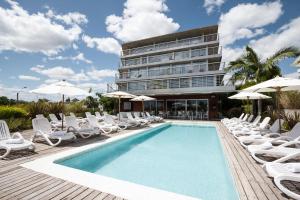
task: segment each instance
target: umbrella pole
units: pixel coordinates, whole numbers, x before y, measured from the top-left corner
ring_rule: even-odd
[[[62,122],[62,126],[61,130],[63,130],[63,126],[64,116],[64,93],[62,96],[62,120],[61,118]]]
[[[142,100],[142,104],[143,112],[144,114],[144,100]]]
[[[280,105],[279,101],[280,95],[280,88],[276,88],[276,93],[277,95],[276,102],[277,100],[276,104],[277,102],[276,108],[277,106],[277,117],[279,120],[279,135],[281,133],[281,129],[280,114]]]
[[[120,120],[120,112],[121,108],[120,95],[118,99],[119,101],[119,122]]]

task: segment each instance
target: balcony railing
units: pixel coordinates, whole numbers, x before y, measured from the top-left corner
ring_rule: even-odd
[[[158,69],[153,69],[149,68],[148,71],[146,69],[137,71],[118,73],[116,75],[116,80],[137,79],[142,79],[154,77],[170,75],[191,74],[200,73],[210,71],[216,71],[222,68],[222,64],[224,67],[225,62],[215,62],[213,63],[197,63],[186,65],[175,66],[163,67],[158,67]]]
[[[222,53],[222,47],[220,46],[213,46],[215,47],[210,47],[198,49],[194,49],[182,51],[180,51],[168,53],[156,55],[131,59],[123,59],[121,63],[120,62],[120,67],[125,67],[142,65],[142,66],[146,65],[150,65],[162,63],[167,63],[171,62],[182,61],[192,59],[190,60],[196,59],[207,56],[216,55],[221,55]]]
[[[216,33],[214,34],[204,35],[202,36],[185,39],[178,40],[169,42],[155,44],[141,47],[137,48],[129,49],[122,51],[121,54],[122,56],[126,56],[131,55],[138,54],[155,51],[158,50],[162,50],[179,47],[185,46],[189,46],[203,43],[208,42],[214,41],[218,41],[218,34]]]

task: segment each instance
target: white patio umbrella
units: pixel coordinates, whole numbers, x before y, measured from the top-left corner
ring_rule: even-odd
[[[242,92],[244,91],[240,92],[232,96],[228,97],[230,99],[247,100],[247,104],[249,100],[255,100],[264,99],[268,99],[272,97],[266,95],[255,92]],[[261,112],[261,108],[259,105],[258,111],[259,109],[258,113],[260,114]]]
[[[64,104],[65,95],[70,96],[88,96],[89,94],[88,92],[77,87],[70,83],[64,80],[52,84],[35,89],[30,91],[31,93],[44,94],[58,94],[62,95],[62,100],[63,108],[62,113],[64,113]],[[62,130],[63,128],[63,120],[64,114],[62,116]]]
[[[114,91],[116,92],[112,92],[103,94],[103,96],[108,97],[114,98],[118,98],[119,112],[119,119],[120,121],[120,117],[121,103],[121,98],[135,98],[136,96],[132,94],[126,92],[120,91]]]
[[[281,91],[287,91],[300,90],[300,79],[296,79],[281,77],[278,76],[274,78],[263,82],[253,86],[247,88],[242,91],[249,92],[276,92],[277,110],[277,116],[280,121],[279,99],[279,96]],[[281,125],[280,122],[279,125]]]
[[[142,101],[142,105],[143,111],[144,113],[144,101],[151,101],[156,99],[151,97],[150,97],[142,95],[140,96],[138,96],[130,100],[131,101]]]

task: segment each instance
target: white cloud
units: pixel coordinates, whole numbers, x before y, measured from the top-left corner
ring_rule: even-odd
[[[290,46],[294,46],[300,49],[300,17],[297,17],[287,24],[284,25],[275,32],[263,37],[256,40],[252,40],[250,43],[251,47],[253,47],[258,54],[264,59],[272,55],[279,50]]]
[[[74,42],[72,46],[74,50],[77,50],[79,48]]]
[[[107,53],[112,53],[118,55],[120,54],[121,50],[121,46],[117,40],[113,38],[109,37],[105,38],[99,38],[95,37],[93,38],[89,36],[84,35],[82,38],[82,40],[86,43],[87,47],[91,48],[95,48],[99,50],[100,51]]]
[[[225,0],[204,0],[204,4],[203,6],[206,10],[207,14],[211,14],[217,7],[218,9],[222,6],[221,5],[225,3]]]
[[[47,59],[52,60],[67,60],[80,61],[84,62],[88,64],[92,64],[92,61],[86,58],[85,57],[83,53],[79,53],[78,55],[74,56],[66,57],[62,56],[50,57]]]
[[[113,77],[115,76],[116,71],[109,69],[101,69],[91,68],[91,69],[87,71],[81,70],[80,72],[76,72],[72,69],[68,67],[58,66],[53,67],[51,68],[47,68],[41,65],[37,65],[39,66],[32,67],[31,70],[37,73],[48,77],[47,83],[55,82],[55,80],[60,80],[65,79],[69,81],[81,82],[84,81],[96,80],[98,81],[102,79],[102,78]]]
[[[24,75],[20,75],[17,77],[21,80],[27,80],[34,81],[38,81],[41,79],[39,77]]]
[[[165,0],[127,0],[124,4],[124,8],[122,16],[110,15],[106,18],[107,31],[114,34],[113,35],[117,38],[125,42],[135,40],[166,34],[171,33],[177,31],[180,27],[178,23],[174,22],[172,18],[167,17],[165,14],[168,10]]]
[[[237,48],[226,47],[222,48],[222,53],[223,51],[222,58],[222,62],[225,62],[226,66],[227,66],[229,62],[235,60],[240,57],[243,53],[243,49],[241,48]]]
[[[91,79],[97,80],[108,77],[115,77],[116,71],[114,70],[106,69],[102,69],[98,70],[94,68],[91,69],[93,70],[88,71],[87,74],[90,78],[91,76]]]
[[[224,46],[232,44],[236,41],[245,38],[249,39],[262,34],[265,32],[262,27],[273,23],[277,21],[277,20],[283,13],[282,9],[282,5],[280,1],[276,1],[272,2],[268,2],[261,4],[252,3],[243,4],[239,4],[231,9],[226,13],[221,15],[219,23],[220,43]]]
[[[58,54],[57,53],[72,45],[74,41],[78,40],[82,30],[79,25],[86,22],[82,14],[76,13],[70,13],[61,16],[69,16],[59,20],[58,20],[44,13],[39,12],[31,14],[25,10],[16,2],[11,0],[7,0],[11,8],[6,8],[0,7],[0,50],[8,50],[20,52],[39,52],[48,55]],[[69,21],[71,24],[66,25]]]
[[[61,21],[68,25],[86,24],[88,21],[88,20],[85,15],[82,14],[78,12],[71,12],[64,15],[60,15],[56,13],[52,10],[49,9],[47,13],[46,14],[47,17],[56,19],[57,20]]]

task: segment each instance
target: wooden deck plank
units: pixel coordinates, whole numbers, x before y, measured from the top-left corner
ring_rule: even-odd
[[[0,199],[21,199],[27,200],[50,199],[57,200],[61,199],[88,200],[96,199],[115,200],[120,200],[124,198],[108,194],[104,192],[95,190],[79,185],[46,175],[21,167],[20,164],[39,158],[59,152],[88,144],[120,134],[120,133],[110,135],[85,139],[80,139],[75,143],[65,143],[58,147],[52,147],[43,143],[36,143],[36,151],[33,155],[32,153],[21,152],[19,157],[17,152],[5,160],[0,160]],[[273,183],[271,179],[267,177],[262,167],[255,162],[247,152],[236,140],[220,122],[214,122],[219,132],[220,140],[223,146],[224,152],[228,159],[228,164],[231,170],[235,184],[241,200],[253,200],[257,199],[270,200],[282,200],[286,199]],[[22,133],[25,138],[30,138],[32,131],[26,131]]]

